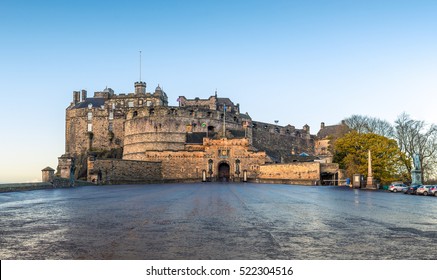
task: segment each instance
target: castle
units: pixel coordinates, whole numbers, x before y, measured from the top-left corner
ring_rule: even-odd
[[[235,104],[228,98],[217,97],[217,92],[207,99],[178,97],[178,106],[168,106],[168,96],[158,84],[153,93],[147,91],[145,82],[139,81],[134,84],[135,92],[126,94],[115,94],[111,88],[106,88],[102,91],[94,92],[94,96],[90,98],[85,90],[73,92],[73,100],[66,110],[65,145],[65,154],[58,158],[58,175],[65,178],[85,179],[97,183],[109,184],[124,183],[208,181],[239,181],[282,182],[304,184],[318,184],[341,179],[341,172],[337,165],[325,160],[330,156],[327,150],[326,136],[322,138],[310,134],[310,128],[307,124],[300,130],[291,125],[283,126],[253,121],[248,113],[241,113],[239,104]]]

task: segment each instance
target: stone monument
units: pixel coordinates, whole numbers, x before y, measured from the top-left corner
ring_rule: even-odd
[[[367,178],[366,187],[368,189],[374,189],[377,187],[374,185],[373,178],[372,169],[371,156],[371,152],[372,151],[368,150],[368,174]]]
[[[412,181],[411,185],[421,185],[422,183],[422,174],[421,167],[420,158],[418,154],[414,154],[413,157],[413,168],[411,172],[411,175]]]

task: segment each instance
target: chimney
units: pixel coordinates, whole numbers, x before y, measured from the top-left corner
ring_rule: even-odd
[[[73,103],[76,104],[80,102],[80,92],[78,91],[73,91]]]
[[[80,91],[82,92],[82,102],[84,102],[87,98],[87,91],[85,90]]]
[[[323,122],[321,122],[321,126],[320,129],[324,129],[325,127],[325,123]]]

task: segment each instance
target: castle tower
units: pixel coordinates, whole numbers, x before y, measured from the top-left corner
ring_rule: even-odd
[[[158,83],[158,85],[153,94],[154,98],[155,96],[159,101],[159,105],[164,106],[168,106],[168,98],[166,94],[161,88]]]
[[[42,169],[42,182],[52,182],[54,177],[54,173],[55,171],[54,169],[50,167],[45,167],[47,168]]]
[[[146,84],[147,83],[139,81],[141,82],[135,82],[134,87],[135,85],[135,94],[145,94],[146,92]]]

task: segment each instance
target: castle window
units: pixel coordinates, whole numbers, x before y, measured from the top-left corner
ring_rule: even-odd
[[[147,100],[146,102],[146,106],[150,107],[152,105],[152,101],[151,100]]]
[[[134,108],[134,102],[133,101],[129,101],[128,103],[128,107],[132,108],[133,106]]]
[[[133,112],[133,117],[137,117],[138,116],[138,112],[136,111]]]
[[[92,132],[92,125],[93,124],[89,123],[87,129],[88,132]]]
[[[143,100],[141,99],[137,102],[139,102],[139,105],[143,105]]]
[[[108,129],[109,131],[113,131],[113,123],[109,123]]]
[[[114,112],[112,111],[110,112],[109,113],[109,120],[113,120],[114,118]]]
[[[92,112],[88,112],[87,117],[87,118],[89,121],[92,120]]]

